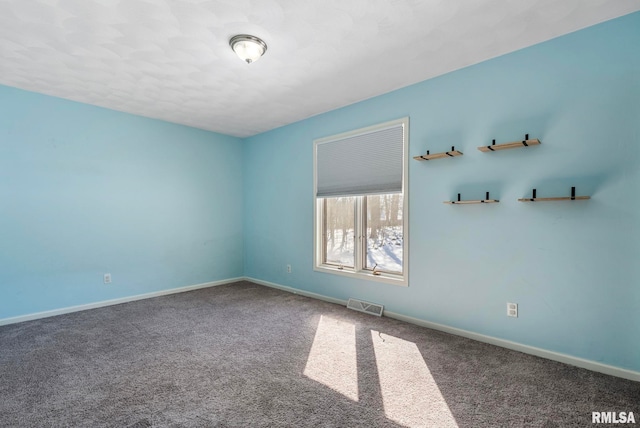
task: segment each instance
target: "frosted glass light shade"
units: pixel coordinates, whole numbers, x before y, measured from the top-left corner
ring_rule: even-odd
[[[267,46],[265,42],[255,36],[247,35],[236,35],[230,39],[229,44],[236,54],[243,60],[249,64],[258,60],[267,50]]]

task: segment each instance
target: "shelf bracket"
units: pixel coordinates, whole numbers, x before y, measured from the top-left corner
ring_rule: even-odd
[[[452,152],[446,152],[446,155],[450,157],[454,157],[455,156],[450,153],[455,151],[455,146],[452,146],[451,151]]]

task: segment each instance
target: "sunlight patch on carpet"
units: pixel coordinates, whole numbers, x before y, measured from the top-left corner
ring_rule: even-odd
[[[371,332],[379,378],[385,415],[391,420],[407,427],[423,427],[427,426],[448,427],[459,427],[429,370],[417,346],[411,342],[372,330]]]
[[[358,382],[355,325],[325,316],[321,316],[304,372],[305,376],[326,386],[354,401],[358,401]]]

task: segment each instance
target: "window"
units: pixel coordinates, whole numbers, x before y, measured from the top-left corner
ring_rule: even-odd
[[[398,284],[407,285],[408,224],[407,185],[408,118],[398,120],[314,141],[315,193],[315,235],[315,270]]]
[[[343,270],[347,268],[356,269],[356,244],[360,239],[363,244],[359,252],[363,255],[361,268],[372,273],[374,269],[379,273],[403,274],[404,231],[403,222],[403,194],[385,194],[354,197],[323,198],[319,203],[322,207],[322,216],[323,222],[321,226],[322,244],[322,263]],[[362,221],[355,216],[355,212],[363,212]]]

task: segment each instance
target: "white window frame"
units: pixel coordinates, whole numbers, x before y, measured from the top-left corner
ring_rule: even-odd
[[[351,131],[314,140],[313,150],[314,184],[313,194],[314,214],[314,271],[403,286],[408,286],[409,258],[409,204],[408,189],[409,117],[395,120]],[[371,269],[365,269],[366,238],[365,223],[366,214],[363,210],[362,197],[357,197],[355,211],[355,230],[357,235],[355,241],[354,268],[342,267],[324,263],[323,214],[323,205],[317,196],[317,145],[320,144],[374,132],[394,126],[403,125],[404,138],[403,145],[403,186],[402,190],[403,198],[402,216],[403,224],[403,243],[402,274],[383,272],[379,275],[373,275]]]

